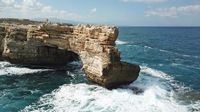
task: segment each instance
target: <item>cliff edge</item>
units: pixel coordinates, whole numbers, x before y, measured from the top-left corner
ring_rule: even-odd
[[[4,59],[13,63],[17,63],[41,65],[60,65],[65,64],[70,61],[77,59],[79,57],[83,65],[83,69],[88,79],[107,88],[111,88],[119,86],[119,85],[128,84],[136,80],[139,74],[140,68],[138,65],[132,64],[125,62],[120,61],[120,54],[118,50],[115,45],[115,42],[118,36],[118,28],[109,26],[85,25],[70,26],[64,25],[46,23],[34,24],[25,24],[7,23],[3,22],[5,23],[0,23],[0,53]]]

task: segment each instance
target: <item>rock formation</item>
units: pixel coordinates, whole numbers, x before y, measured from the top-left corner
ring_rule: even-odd
[[[60,65],[65,64],[70,61],[77,59],[79,56],[83,65],[83,69],[88,79],[105,87],[110,88],[116,87],[123,84],[128,84],[136,80],[139,74],[140,69],[138,65],[131,64],[124,62],[120,62],[120,54],[118,50],[115,45],[115,42],[118,36],[118,29],[115,27],[106,26],[86,25],[69,26],[56,24],[44,23],[38,25],[32,24],[24,25],[20,24],[2,23],[0,25],[0,52],[3,58],[13,63],[33,64],[40,65]]]

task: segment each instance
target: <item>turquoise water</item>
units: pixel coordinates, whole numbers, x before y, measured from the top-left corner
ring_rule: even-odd
[[[119,37],[116,43],[121,53],[122,60],[132,63],[140,64],[141,70],[138,80],[127,86],[124,86],[118,89],[108,90],[97,85],[93,85],[88,82],[81,70],[81,64],[78,62],[74,62],[61,68],[29,67],[11,64],[2,60],[0,63],[0,112],[13,112],[18,111],[27,112],[31,111],[66,112],[91,111],[92,112],[134,112],[132,111],[142,112],[196,112],[200,111],[200,50],[200,28],[182,27],[120,27],[120,32]]]

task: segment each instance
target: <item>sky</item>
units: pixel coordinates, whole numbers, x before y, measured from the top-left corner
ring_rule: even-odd
[[[200,0],[0,0],[0,18],[24,18],[28,19],[43,18],[53,18],[65,20],[69,20],[88,23],[107,24],[122,26],[200,26]]]

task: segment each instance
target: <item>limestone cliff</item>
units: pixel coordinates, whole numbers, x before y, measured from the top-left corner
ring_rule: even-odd
[[[120,54],[118,50],[115,45],[116,40],[118,35],[118,28],[109,26],[84,25],[70,26],[54,24],[44,23],[37,25],[31,24],[25,25],[6,23],[0,23],[0,53],[2,54],[3,58],[13,63],[33,64],[44,65],[60,65],[65,64],[70,61],[77,59],[79,56],[83,65],[83,69],[86,74],[87,78],[92,81],[108,88],[116,87],[123,84],[127,84],[137,79],[140,69],[138,65],[131,64],[124,62],[120,62]]]

